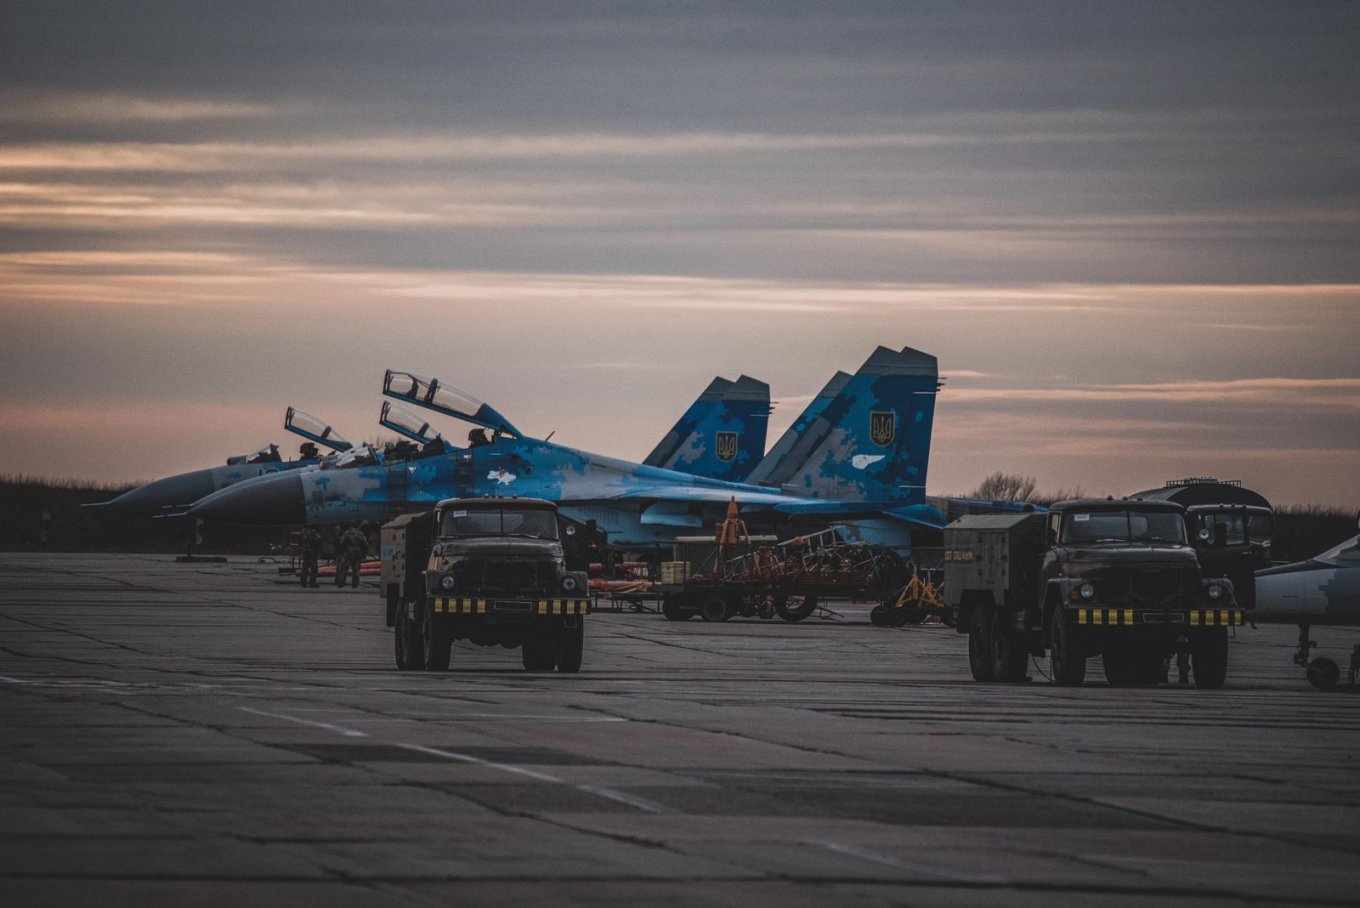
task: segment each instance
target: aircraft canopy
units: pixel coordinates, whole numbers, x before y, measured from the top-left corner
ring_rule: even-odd
[[[489,405],[453,386],[444,384],[437,379],[426,378],[413,373],[388,370],[385,375],[383,395],[428,409],[496,431],[519,438],[523,436],[509,421]]]
[[[285,419],[285,429],[311,441],[325,446],[337,451],[348,451],[353,445],[335,432],[332,427],[310,414],[289,406]]]
[[[382,407],[380,421],[381,425],[411,440],[423,445],[429,444],[434,438],[429,421],[402,407],[396,406],[389,401],[384,401]]]

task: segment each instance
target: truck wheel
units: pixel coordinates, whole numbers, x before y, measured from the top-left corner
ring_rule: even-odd
[[[778,597],[775,602],[775,610],[784,620],[793,623],[801,621],[813,614],[817,605],[817,597],[813,595]]]
[[[1028,657],[1020,638],[1009,624],[1009,611],[1001,608],[991,608],[990,624],[992,676],[994,680],[1004,682],[1018,682],[1025,681]]]
[[[1227,628],[1216,628],[1202,634],[1191,653],[1193,677],[1196,687],[1204,689],[1215,689],[1223,687],[1226,679],[1228,655]]]
[[[1086,670],[1086,656],[1084,643],[1080,636],[1080,632],[1073,619],[1062,607],[1058,606],[1053,613],[1050,626],[1050,666],[1053,682],[1060,684],[1080,684],[1084,681]]]
[[[560,646],[557,656],[557,666],[559,671],[565,673],[575,673],[579,671],[582,663],[584,640],[584,618],[578,618],[576,627],[563,627],[562,632]]]
[[[994,680],[994,666],[992,660],[991,619],[992,607],[979,605],[972,609],[969,620],[968,635],[968,654],[970,667],[974,680],[980,682],[989,682]]]
[[[431,604],[427,602],[422,609],[422,625],[421,634],[422,638],[423,660],[426,670],[433,671],[443,671],[448,669],[450,663],[452,639],[448,625],[436,615]]]
[[[402,670],[420,670],[424,668],[423,636],[421,626],[407,617],[404,606],[399,604],[394,620],[394,640],[395,656],[397,667]]]
[[[704,601],[701,608],[701,616],[704,621],[711,622],[718,622],[725,621],[729,617],[727,601],[717,596],[711,596]]]

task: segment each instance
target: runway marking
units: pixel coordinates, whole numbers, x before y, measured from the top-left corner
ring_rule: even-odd
[[[337,732],[346,737],[368,737],[367,733],[333,724],[310,720],[288,715],[269,712],[248,707],[236,707],[241,711],[257,715],[284,720]]]
[[[397,744],[401,748],[417,752],[482,766],[524,776],[552,784],[571,784],[560,778],[518,766],[490,761],[470,755],[426,746],[410,744]],[[644,812],[656,814],[670,814],[676,812],[660,804],[639,796],[633,795],[610,788],[581,783],[574,786],[580,791],[628,805]]]
[[[0,681],[20,685],[33,683],[29,681],[5,676],[0,676]]]
[[[408,744],[397,744],[396,746],[413,751],[442,757],[453,760],[475,764],[511,773],[522,775],[542,781],[552,783],[562,784],[564,780],[556,777],[541,773],[521,767],[491,761],[465,754],[420,745]]]
[[[576,788],[584,792],[620,802],[646,812],[656,814],[673,814],[675,811],[658,803],[637,795],[633,795],[610,788],[585,784],[578,784]]]
[[[834,852],[879,864],[943,879],[980,883],[1009,883],[1008,878],[999,875],[959,873],[938,869],[919,863],[903,861],[893,857],[836,841],[835,840],[809,840],[809,843],[822,847]]]

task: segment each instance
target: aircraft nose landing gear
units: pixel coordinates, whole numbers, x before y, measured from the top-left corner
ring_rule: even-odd
[[[1336,662],[1328,658],[1322,657],[1310,660],[1309,653],[1317,644],[1309,638],[1309,624],[1299,624],[1300,630],[1298,648],[1293,659],[1294,663],[1305,668],[1307,679],[1312,686],[1321,691],[1332,690],[1340,680],[1340,669]],[[1357,673],[1360,669],[1360,645],[1356,645],[1352,654],[1349,675],[1350,683],[1354,684]]]

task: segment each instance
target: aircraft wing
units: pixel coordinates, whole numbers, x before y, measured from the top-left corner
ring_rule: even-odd
[[[660,502],[697,503],[713,503],[722,504],[734,499],[740,505],[766,506],[776,512],[793,517],[841,519],[882,515],[920,527],[934,529],[942,528],[947,522],[941,513],[930,505],[919,504],[886,506],[882,503],[860,501],[813,499],[791,499],[788,495],[773,492],[735,491],[716,488],[660,486],[651,488],[631,489],[617,496],[614,500],[652,500]]]
[[[777,505],[789,502],[788,496],[773,492],[744,491],[694,486],[661,485],[653,487],[631,488],[613,497],[613,500],[645,500],[724,504],[734,498],[739,505]]]

